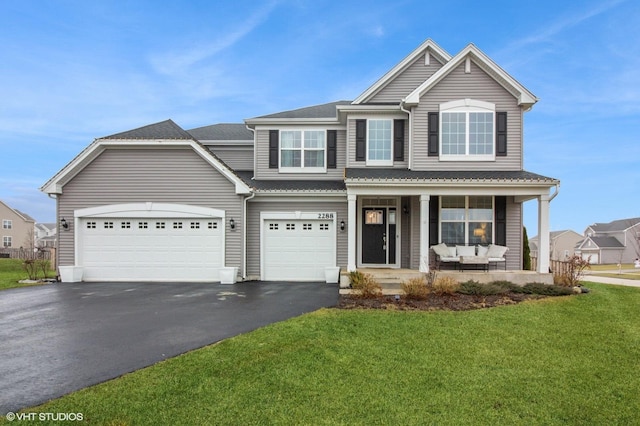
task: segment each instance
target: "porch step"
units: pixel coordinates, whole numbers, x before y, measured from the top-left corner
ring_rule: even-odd
[[[401,283],[412,278],[424,277],[425,274],[416,270],[406,269],[373,268],[358,268],[357,270],[360,272],[372,275],[374,278],[383,288],[388,289],[399,290],[401,287]],[[349,273],[344,270],[341,274],[341,278],[340,282],[342,287],[344,288],[349,286]]]

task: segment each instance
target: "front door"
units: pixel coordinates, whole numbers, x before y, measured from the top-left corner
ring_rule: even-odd
[[[363,208],[362,225],[362,264],[377,265],[387,265],[396,263],[396,209],[387,207],[370,207],[368,208]]]

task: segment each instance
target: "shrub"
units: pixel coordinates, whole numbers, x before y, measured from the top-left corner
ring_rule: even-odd
[[[377,282],[372,275],[368,274],[364,274],[358,271],[354,271],[350,273],[351,285],[352,289],[356,290],[356,294],[361,297],[366,298],[374,298],[379,297],[382,293],[382,288]]]
[[[408,280],[401,283],[401,287],[407,299],[418,300],[423,300],[427,298],[430,292],[430,289],[427,285],[426,278],[420,277],[418,278],[412,278]]]
[[[528,283],[518,289],[514,289],[514,291],[529,294],[534,294],[550,296],[556,296],[569,295],[574,293],[571,287],[562,286],[556,285],[552,285],[541,283]]]
[[[461,283],[458,292],[462,294],[482,296],[502,294],[508,293],[512,290],[513,284],[509,282],[493,282],[484,284],[474,281],[469,281],[467,282]]]
[[[446,276],[444,277],[439,277],[435,279],[432,286],[432,290],[435,294],[440,295],[452,295],[456,293],[460,287],[460,284],[456,280],[451,277]]]
[[[561,285],[572,287],[577,285],[584,275],[585,271],[590,268],[590,261],[587,259],[585,259],[578,255],[574,255],[567,260],[566,265],[566,270],[560,275],[561,279]],[[555,284],[555,278],[554,281]]]

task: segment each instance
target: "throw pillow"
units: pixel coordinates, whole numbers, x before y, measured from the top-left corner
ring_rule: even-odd
[[[508,248],[504,246],[490,244],[489,247],[487,255],[490,258],[503,258],[504,255],[508,249]]]
[[[474,256],[476,255],[475,250],[475,246],[456,246],[457,254],[459,256]]]

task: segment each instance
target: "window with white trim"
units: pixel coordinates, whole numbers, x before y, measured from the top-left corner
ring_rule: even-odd
[[[11,248],[12,246],[12,237],[10,236],[3,236],[3,247],[6,248]]]
[[[12,229],[12,220],[3,219],[3,229]]]
[[[440,159],[446,161],[486,161],[495,159],[495,131],[494,127],[495,119],[495,105],[491,103],[469,99],[465,99],[440,104]]]
[[[369,119],[367,122],[367,154],[366,161],[367,165],[375,165],[386,166],[393,165],[392,151],[393,152],[392,138],[393,120],[389,119]]]
[[[456,245],[474,245],[478,244],[483,245],[491,244],[493,240],[494,218],[494,202],[492,196],[441,196],[440,217],[440,229],[441,241],[447,244]]]
[[[323,130],[280,130],[280,165],[279,167],[281,172],[326,172],[326,132]]]

